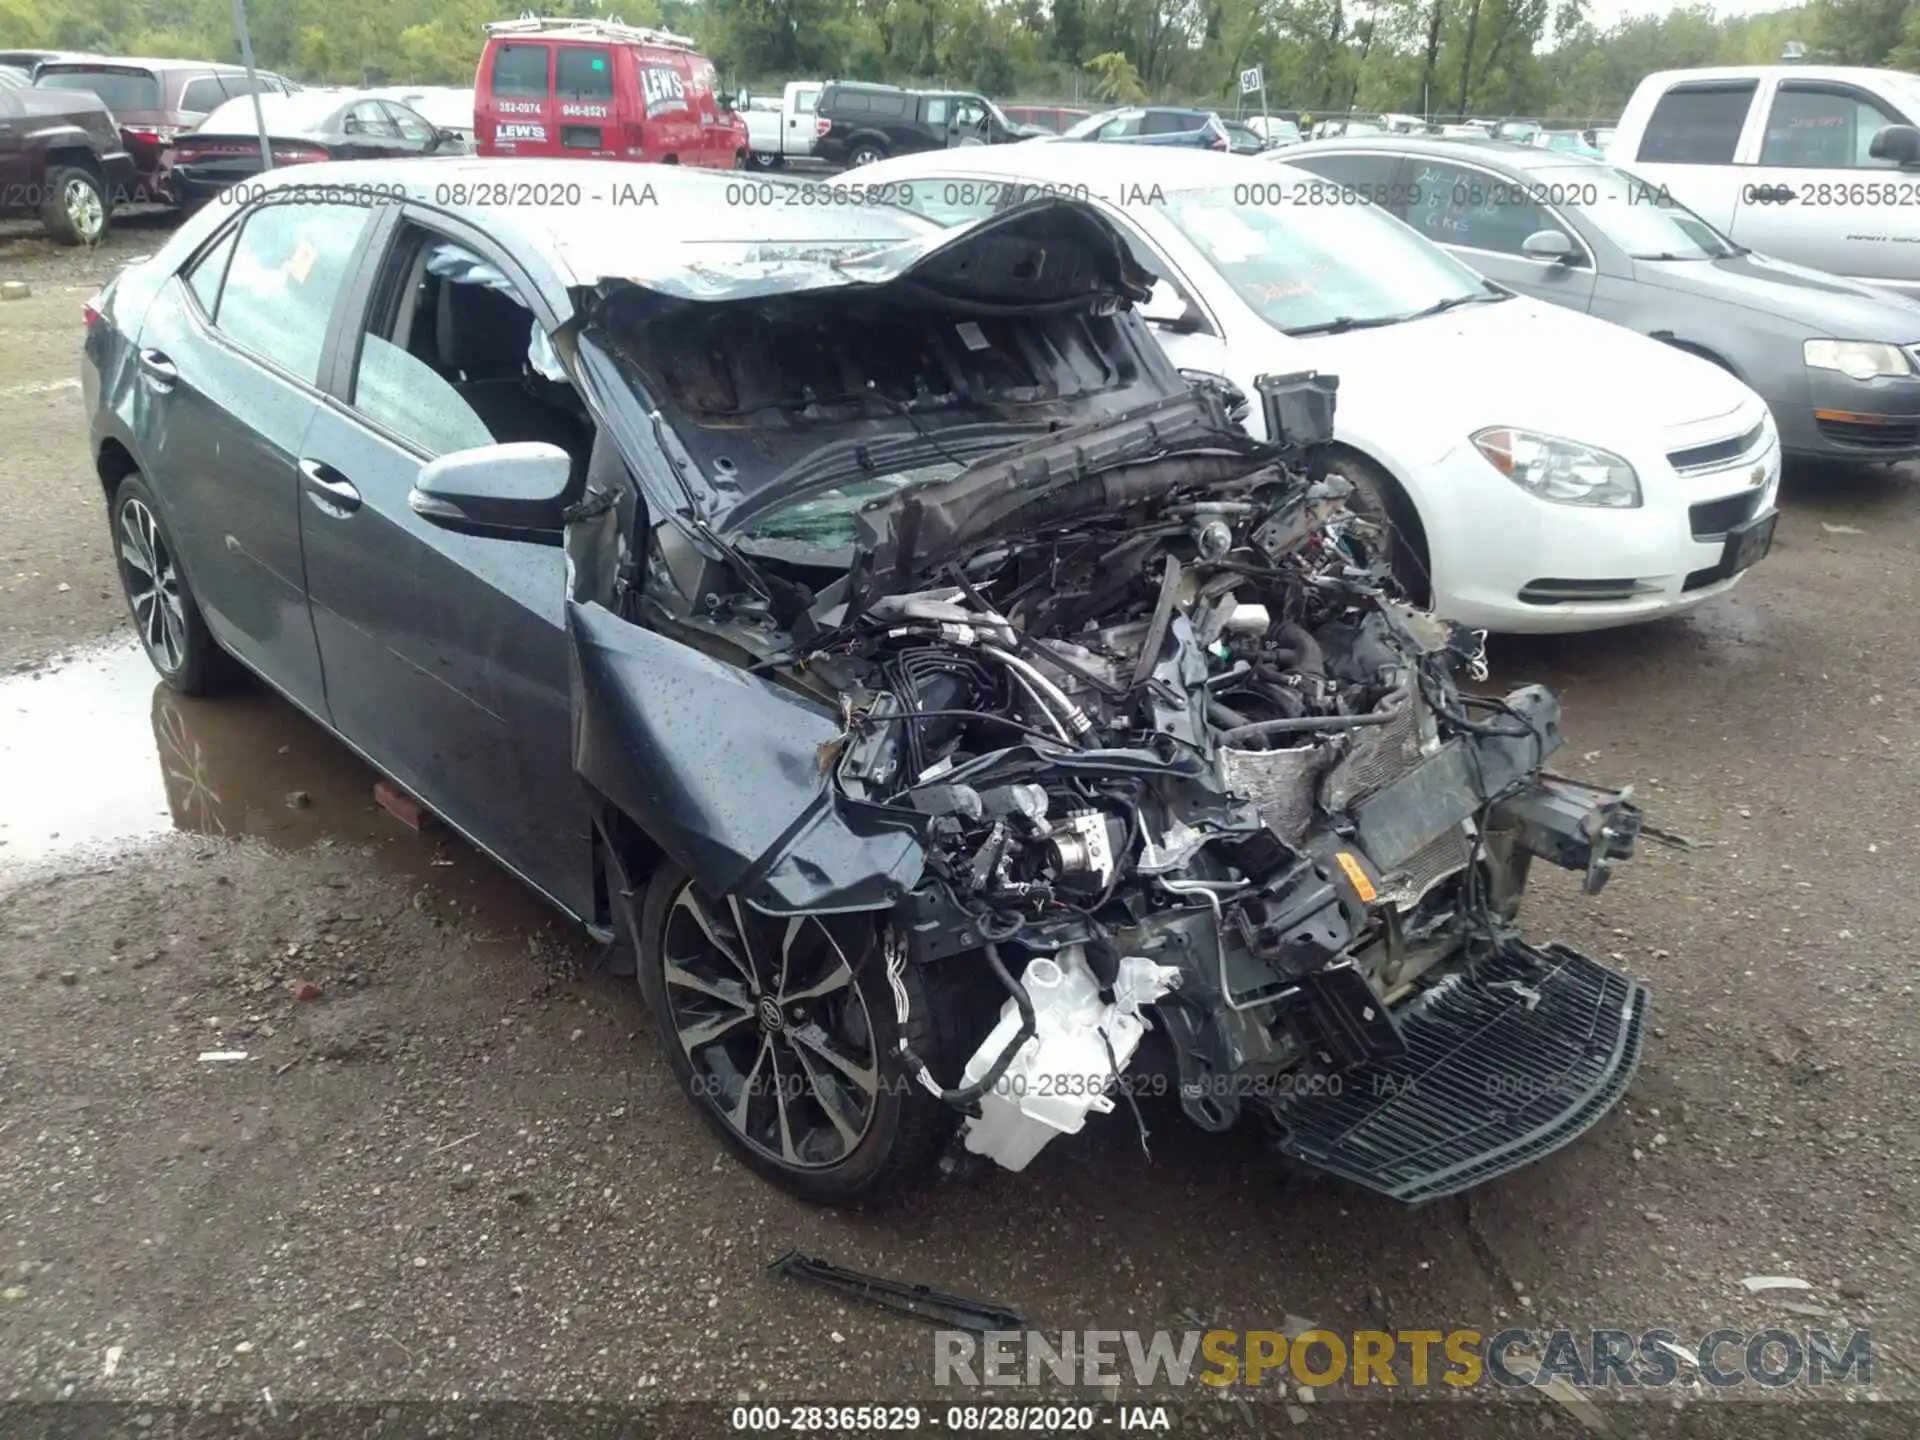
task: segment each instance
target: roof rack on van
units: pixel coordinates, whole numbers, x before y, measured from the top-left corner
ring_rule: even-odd
[[[541,17],[526,11],[517,19],[488,22],[482,27],[488,35],[515,34],[530,34],[554,32],[564,35],[610,39],[695,50],[698,42],[689,37],[654,28],[627,25],[617,17],[606,18]]]

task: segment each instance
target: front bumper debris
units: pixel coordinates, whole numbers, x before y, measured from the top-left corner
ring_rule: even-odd
[[[1537,1160],[1589,1130],[1627,1090],[1640,1058],[1649,1004],[1646,988],[1587,956],[1556,943],[1542,950],[1511,940],[1501,954],[1440,986],[1398,1016],[1404,1048],[1374,1057],[1339,1076],[1339,1085],[1301,1091],[1279,1110],[1284,1154],[1403,1202],[1418,1203],[1462,1191]]]

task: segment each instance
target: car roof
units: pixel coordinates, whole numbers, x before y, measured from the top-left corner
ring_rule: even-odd
[[[1166,190],[1210,189],[1267,177],[1268,170],[1249,170],[1250,158],[1194,148],[1089,142],[1083,143],[974,146],[927,152],[881,163],[904,172],[914,161],[934,174],[944,167],[968,173],[1048,180],[1067,186],[1085,185],[1097,194],[1118,186],[1134,184]]]
[[[1844,66],[1809,64],[1774,64],[1706,67],[1671,70],[1650,74],[1641,83],[1644,87],[1660,82],[1662,88],[1679,81],[1754,80],[1777,78],[1837,81],[1857,84],[1890,75],[1909,80],[1920,79],[1914,73],[1881,67]]]
[[[185,71],[208,72],[222,74],[245,73],[245,67],[229,63],[187,59],[113,56],[90,56],[63,59],[44,63],[39,73],[68,73],[108,69],[143,70],[158,72]],[[278,73],[257,68],[256,74],[274,74]]]
[[[350,93],[303,92],[290,95],[266,93],[255,96],[230,97],[217,106],[198,127],[198,133],[207,134],[219,133],[210,123],[222,115],[238,116],[242,122],[240,129],[251,134],[255,128],[253,104],[256,97],[260,104],[260,113],[270,129],[276,126],[304,128],[314,125],[351,104],[383,97]]]
[[[1438,137],[1387,134],[1383,135],[1311,141],[1284,152],[1295,159],[1317,153],[1353,153],[1390,151],[1394,153],[1470,162],[1504,164],[1519,170],[1547,168],[1560,169],[1570,165],[1602,165],[1606,161],[1532,145],[1492,140],[1476,140],[1463,137]]]
[[[248,180],[248,191],[336,186],[391,195],[400,188],[415,204],[472,218],[511,253],[541,253],[570,287],[622,279],[692,299],[720,299],[859,281],[853,257],[947,234],[946,229],[903,208],[884,205],[738,205],[738,178],[732,171],[676,166],[638,166],[614,160],[461,157],[329,162],[274,169]],[[580,205],[513,203],[536,186],[566,194],[579,186]],[[755,187],[808,183],[797,178],[763,177]],[[498,201],[455,202],[461,193],[499,196]],[[652,203],[630,198],[650,190]]]

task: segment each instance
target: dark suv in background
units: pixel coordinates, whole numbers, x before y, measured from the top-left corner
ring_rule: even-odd
[[[33,76],[35,89],[83,92],[94,94],[111,111],[136,171],[136,192],[131,198],[150,203],[175,203],[164,186],[162,157],[179,133],[192,128],[228,99],[251,93],[245,68],[203,61],[114,57],[88,60],[62,60],[42,63]],[[255,70],[262,93],[288,93],[301,87],[277,75]]]
[[[25,70],[0,64],[0,217],[37,216],[53,238],[67,244],[96,243],[106,235],[114,205],[132,196],[135,168],[108,109],[93,95],[41,92],[29,86]]]
[[[815,158],[839,165],[857,167],[890,157],[970,144],[1019,142],[1047,132],[1035,126],[1015,124],[992,102],[973,92],[915,91],[884,85],[831,81],[824,88],[817,105]]]

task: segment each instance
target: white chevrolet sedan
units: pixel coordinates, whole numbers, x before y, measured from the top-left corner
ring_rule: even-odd
[[[1039,195],[1066,193],[1098,203],[1161,282],[1147,315],[1175,364],[1253,395],[1255,376],[1314,370],[1339,376],[1336,428],[1343,469],[1366,505],[1398,529],[1397,567],[1412,591],[1461,624],[1507,633],[1567,632],[1612,627],[1680,613],[1730,589],[1771,546],[1781,455],[1769,410],[1752,390],[1714,365],[1605,322],[1536,302],[1485,280],[1357,192],[1292,167],[1185,149],[1021,145],[932,152],[865,167],[857,178],[868,196],[908,205],[943,224],[964,224]],[[1257,433],[1264,425],[1256,402],[1244,422]]]

